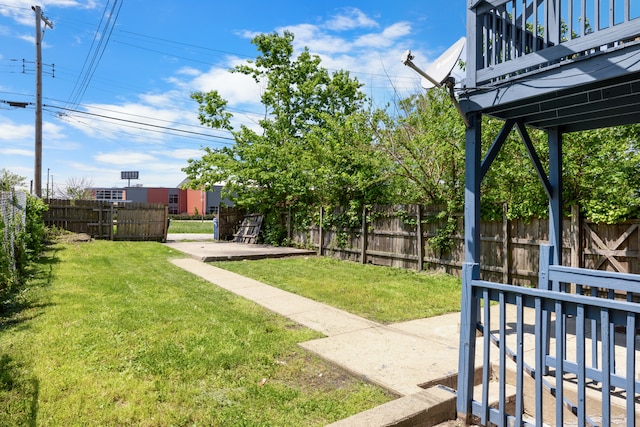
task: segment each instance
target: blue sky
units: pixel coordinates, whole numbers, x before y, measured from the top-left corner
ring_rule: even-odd
[[[188,95],[194,91],[218,90],[227,101],[236,125],[253,126],[265,112],[259,101],[260,87],[245,76],[229,73],[227,69],[256,57],[256,50],[249,40],[258,33],[293,31],[298,52],[305,47],[322,58],[322,66],[330,70],[347,69],[365,85],[363,89],[378,107],[421,90],[419,76],[401,64],[400,57],[410,48],[419,67],[425,68],[465,33],[465,0],[453,0],[444,7],[440,2],[398,0],[394,1],[276,1],[120,0],[54,0],[35,3],[30,0],[0,0],[0,102],[0,167],[32,180],[34,172],[35,70],[35,17],[31,7],[37,4],[55,28],[45,30],[43,41],[43,125],[42,182],[44,195],[48,177],[58,188],[73,180],[83,179],[98,187],[123,187],[127,182],[120,179],[120,171],[139,171],[140,179],[131,183],[147,186],[175,187],[185,176],[181,170],[190,158],[199,158],[202,146],[219,147],[231,143],[229,134],[204,127],[197,121],[197,105]],[[7,102],[30,102],[26,108],[13,108]]]

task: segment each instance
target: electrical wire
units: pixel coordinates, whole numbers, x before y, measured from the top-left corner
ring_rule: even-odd
[[[78,106],[86,92],[98,66],[103,56],[110,39],[122,6],[122,1],[115,0],[112,5],[110,12],[107,17],[109,2],[106,3],[98,28],[95,34],[90,48],[85,59],[81,72],[67,104],[67,107],[74,108]],[[97,35],[102,27],[101,35],[96,46]],[[106,21],[104,25],[103,24],[106,16]]]
[[[234,137],[229,137],[214,135],[193,131],[148,123],[122,118],[115,117],[74,109],[52,105],[44,104],[43,107],[51,108],[52,109],[66,111],[89,116],[102,118],[118,122],[124,122],[124,123],[140,125],[150,128],[163,130],[178,133],[192,135],[202,136],[231,141],[235,141]]]

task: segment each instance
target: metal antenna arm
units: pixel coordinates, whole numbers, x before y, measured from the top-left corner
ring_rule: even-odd
[[[452,101],[462,119],[464,123],[466,128],[469,129],[470,125],[469,121],[466,115],[462,109],[454,93],[454,83],[452,78],[448,78],[445,84],[449,90],[449,94]]]

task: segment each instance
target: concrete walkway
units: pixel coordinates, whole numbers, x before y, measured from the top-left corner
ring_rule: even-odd
[[[455,418],[455,396],[447,387],[455,389],[458,359],[460,312],[441,316],[387,325],[380,324],[313,300],[281,290],[265,284],[202,262],[206,259],[244,259],[258,253],[259,257],[304,255],[308,252],[287,248],[199,241],[168,242],[167,245],[191,255],[191,258],[172,260],[174,264],[218,286],[254,302],[311,329],[321,332],[326,337],[298,344],[311,352],[367,381],[379,385],[400,397],[389,403],[333,424],[334,427],[379,426],[430,426]],[[530,325],[524,337],[526,351],[524,359],[532,366],[534,362],[533,310],[526,310],[525,325]],[[491,332],[498,335],[497,306],[492,308]],[[508,327],[506,341],[510,348],[516,348],[514,328]],[[482,364],[482,340],[478,340],[476,355],[476,367]],[[575,350],[575,336],[570,334],[566,339],[567,352]],[[507,318],[515,319],[515,313],[508,313]],[[617,356],[623,360],[623,348]],[[499,357],[495,351],[492,358]]]
[[[339,422],[334,426],[371,426],[410,425],[432,425],[455,417],[455,394],[437,384],[452,385],[458,366],[459,313],[389,325],[383,325],[302,296],[296,295],[211,265],[202,261],[260,258],[314,254],[304,250],[213,241],[209,235],[173,235],[169,234],[166,245],[187,254],[190,258],[172,260],[175,265],[235,294],[239,295],[311,329],[322,333],[326,337],[298,344],[300,346],[368,382],[378,385],[399,396],[397,400]]]
[[[450,376],[457,371],[459,313],[390,325],[382,325],[316,301],[275,288],[255,280],[189,258],[172,260],[174,264],[206,280],[314,330],[323,333],[327,337],[299,344],[309,350],[355,374],[381,386],[400,396],[408,395],[422,390],[420,385]]]
[[[286,247],[277,247],[266,245],[237,243],[224,241],[215,241],[212,234],[173,234],[169,233],[167,237],[166,245],[182,252],[194,258],[204,262],[220,261],[244,259],[255,259],[272,258],[292,256],[313,255],[315,251]]]

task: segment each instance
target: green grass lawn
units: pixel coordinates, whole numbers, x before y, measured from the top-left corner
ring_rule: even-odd
[[[267,260],[217,262],[212,264],[220,267],[263,282],[293,293],[299,294],[378,322],[387,323],[430,317],[460,310],[461,284],[460,279],[446,274],[415,271],[354,263],[323,257],[312,256]]]
[[[206,234],[210,234],[213,239],[213,224],[212,220],[171,220],[169,226],[168,233],[185,233]]]
[[[11,303],[2,305],[0,316],[0,426],[52,426],[240,426],[286,426],[323,425],[378,405],[393,398],[378,388],[364,383],[304,352],[296,343],[316,338],[320,335],[191,275],[169,263],[168,258],[182,255],[158,243],[93,241],[89,243],[68,243],[55,245],[43,260],[37,280]]]

